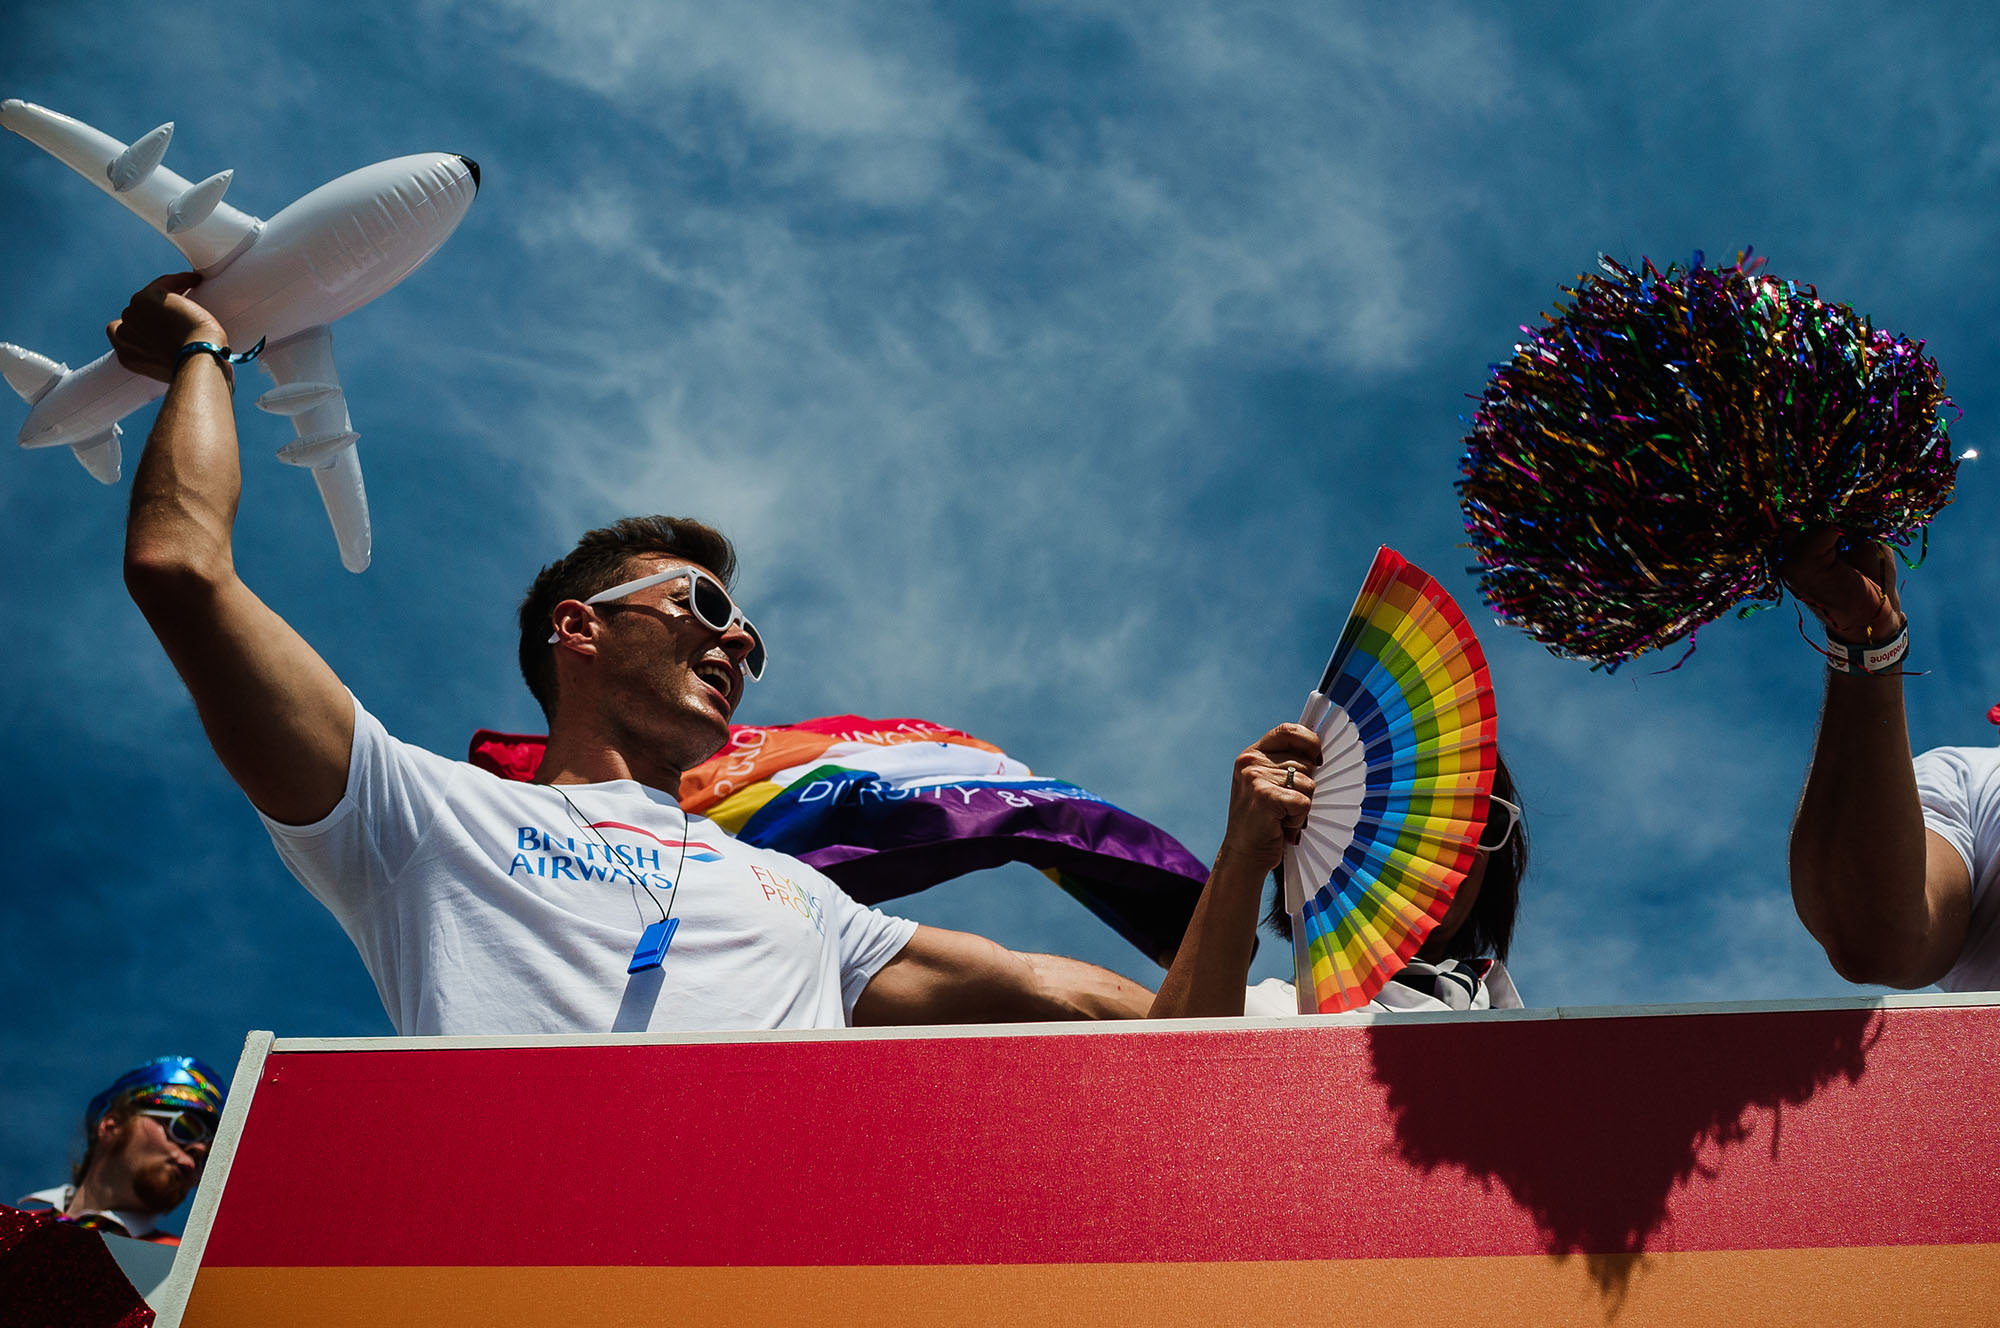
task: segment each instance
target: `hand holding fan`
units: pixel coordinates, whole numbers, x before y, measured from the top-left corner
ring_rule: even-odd
[[[1365,1005],[1412,958],[1445,913],[1472,864],[1493,780],[1496,726],[1489,673],[1481,648],[1462,612],[1436,581],[1385,546],[1379,550],[1318,687],[1309,697],[1300,722],[1321,735],[1322,753],[1311,810],[1299,843],[1286,851],[1284,877],[1294,945],[1295,979],[1301,1013],[1334,1013]]]

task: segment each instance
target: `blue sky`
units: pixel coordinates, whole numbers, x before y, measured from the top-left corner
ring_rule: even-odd
[[[1965,415],[1956,438],[1982,448],[2000,402],[1989,241],[2000,185],[2000,42],[1986,6],[1640,4],[1594,7],[1096,2],[967,5],[359,2],[235,11],[113,4],[13,7],[0,87],[129,139],[174,119],[169,165],[193,179],[233,166],[232,203],[263,217],[342,171],[410,151],[456,150],[482,163],[484,189],[458,235],[404,285],[335,329],[375,513],[375,566],[343,573],[309,483],[271,458],[289,429],[245,403],[240,569],[399,736],[457,755],[473,729],[540,727],[513,667],[512,610],[529,577],[585,528],[636,510],[701,514],[731,530],[744,556],[740,593],[773,643],[773,665],[738,717],[770,723],[830,712],[923,716],[964,728],[1158,821],[1205,858],[1219,839],[1231,756],[1271,724],[1296,715],[1378,542],[1435,573],[1480,622],[1535,842],[1512,966],[1532,1004],[1829,996],[1845,990],[1792,916],[1783,842],[1811,738],[1822,671],[1788,608],[1711,627],[1680,671],[1591,674],[1479,613],[1453,490],[1467,401],[1527,321],[1602,250],[1627,261],[1756,247],[1771,266],[1930,344]],[[124,1066],[171,1049],[232,1065],[247,1028],[310,1036],[387,1032],[373,989],[338,927],[281,869],[253,815],[211,759],[180,685],[118,584],[123,502],[58,452],[0,457],[0,537],[13,646],[0,664],[1,766],[15,849],[0,905],[15,956],[0,981],[1,1199],[57,1178],[82,1101]],[[102,351],[101,325],[177,255],[145,226],[23,140],[0,135],[0,336],[80,366]],[[1997,572],[1984,533],[1999,481],[1990,462],[1970,464],[1906,593],[1923,678],[1909,684],[1916,743],[1989,743]],[[1158,971],[1034,873],[1015,869],[938,888],[903,911],[1155,979]],[[151,418],[127,420],[127,469]]]

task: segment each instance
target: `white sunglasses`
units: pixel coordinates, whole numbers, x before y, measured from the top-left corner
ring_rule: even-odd
[[[767,651],[760,633],[735,604],[724,586],[711,575],[694,566],[681,566],[614,585],[582,601],[590,607],[616,600],[646,588],[684,579],[689,582],[689,593],[685,605],[699,622],[716,632],[727,632],[732,625],[740,624],[753,643],[742,662],[743,671],[751,681],[761,680],[767,660]],[[552,632],[548,644],[560,641],[560,632]]]
[[[151,1117],[161,1122],[163,1131],[174,1143],[183,1147],[210,1142],[213,1136],[215,1121],[210,1114],[190,1108],[155,1108],[138,1110],[133,1114]]]
[[[1509,842],[1521,817],[1521,809],[1515,804],[1497,796],[1489,795],[1489,814],[1481,833],[1477,848],[1489,852],[1496,852]]]

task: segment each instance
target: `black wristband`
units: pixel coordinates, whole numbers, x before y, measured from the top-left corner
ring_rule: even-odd
[[[232,352],[228,346],[205,341],[197,341],[184,344],[177,354],[174,365],[175,373],[189,359],[198,354],[212,355],[224,367],[250,362],[255,359],[265,346],[265,339],[261,337],[256,344],[246,352]]]

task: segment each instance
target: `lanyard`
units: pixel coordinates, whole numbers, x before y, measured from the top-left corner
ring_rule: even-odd
[[[647,882],[635,872],[627,872],[638,883],[660,912],[660,919],[644,927],[628,967],[628,975],[661,967],[680,921],[671,915],[685,861],[689,819],[684,809],[680,857],[664,905]],[[622,861],[596,825],[587,820],[562,788],[552,784],[579,824],[596,836],[607,850],[608,860],[615,862]]]

